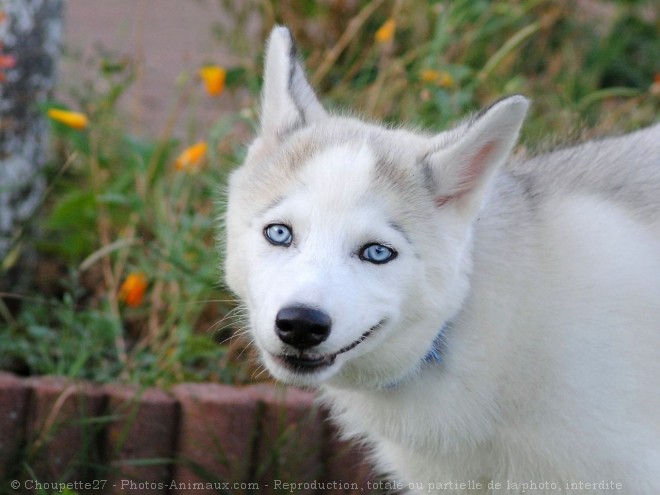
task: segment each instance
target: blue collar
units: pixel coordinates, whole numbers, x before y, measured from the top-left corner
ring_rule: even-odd
[[[435,338],[429,350],[423,359],[423,364],[441,364],[446,348],[446,333],[451,323],[446,322],[441,328]]]
[[[437,365],[442,363],[444,355],[446,351],[446,334],[451,325],[451,322],[445,322],[438,332],[428,352],[422,359],[422,366]],[[387,385],[383,388],[386,390],[391,390],[396,388],[407,380],[407,376],[402,379]]]

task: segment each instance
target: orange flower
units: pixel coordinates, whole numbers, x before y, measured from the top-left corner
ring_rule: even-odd
[[[441,87],[447,88],[452,86],[454,82],[452,76],[448,73],[444,71],[439,71],[431,69],[425,69],[420,72],[420,78],[423,82],[430,83],[434,83]]]
[[[206,141],[201,141],[185,149],[178,157],[175,162],[175,170],[182,171],[193,172],[197,171],[201,162],[205,156],[208,148]]]
[[[651,84],[650,89],[651,94],[655,95],[656,96],[660,96],[660,73],[656,73],[654,77],[654,82]]]
[[[55,121],[77,130],[82,130],[86,128],[89,122],[87,116],[82,113],[52,108],[48,110],[47,114],[49,118]]]
[[[382,26],[376,31],[375,36],[375,40],[379,43],[387,43],[393,39],[396,28],[396,23],[394,19],[389,19],[384,22]]]
[[[204,83],[207,93],[211,96],[218,96],[224,91],[226,76],[226,71],[224,68],[217,66],[204,66],[197,72]]]
[[[147,277],[141,272],[135,272],[128,275],[121,286],[118,294],[119,300],[124,302],[127,306],[136,307],[142,303],[148,284]]]
[[[0,69],[6,69],[15,67],[16,63],[16,59],[13,55],[5,54],[0,54]]]

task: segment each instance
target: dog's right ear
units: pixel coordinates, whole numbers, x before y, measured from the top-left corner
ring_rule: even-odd
[[[293,130],[324,118],[328,116],[305,77],[303,69],[297,57],[295,44],[289,29],[285,27],[277,26],[272,30],[267,44],[261,112],[261,136],[266,137],[274,137],[279,140]]]
[[[481,112],[479,116],[454,130],[439,135],[430,140],[430,148],[423,160],[426,175],[437,206],[453,206],[471,216],[476,216],[483,203],[488,186],[497,168],[506,160],[515,144],[530,102],[521,95],[514,95],[500,100]]]

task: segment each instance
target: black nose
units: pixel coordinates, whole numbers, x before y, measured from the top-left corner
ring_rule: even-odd
[[[317,309],[303,306],[292,306],[283,308],[277,313],[275,323],[277,334],[282,341],[300,350],[306,349],[317,345],[326,340],[330,334],[331,324],[331,319],[327,314]]]

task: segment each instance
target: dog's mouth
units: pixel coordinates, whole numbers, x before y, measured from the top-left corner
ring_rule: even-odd
[[[359,345],[385,324],[385,319],[381,321],[362,334],[359,338],[350,344],[331,354],[321,354],[306,350],[302,350],[295,354],[282,354],[274,356],[278,363],[291,370],[297,373],[312,373],[331,366],[335,363],[336,357],[353,349]]]

